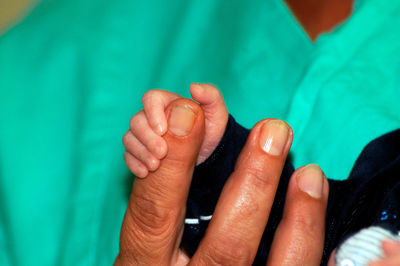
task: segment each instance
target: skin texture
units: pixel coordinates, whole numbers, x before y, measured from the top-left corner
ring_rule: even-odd
[[[290,127],[283,122],[269,119],[263,120],[254,126],[238,160],[235,170],[225,186],[206,234],[193,258],[188,258],[184,252],[179,248],[184,224],[185,206],[193,170],[204,138],[205,126],[204,115],[200,106],[194,102],[187,99],[176,99],[167,107],[166,114],[168,118],[176,105],[191,107],[195,117],[191,130],[186,136],[175,136],[170,127],[163,137],[168,145],[168,152],[157,170],[151,173],[144,179],[136,179],[134,185],[121,230],[120,252],[114,264],[119,265],[249,265],[253,260],[268,218],[283,165],[291,144],[293,136]],[[273,255],[268,262],[269,265],[319,265],[322,255],[324,223],[328,193],[327,181],[320,169],[315,166],[297,169],[290,180],[283,220],[279,226],[278,233],[273,243]],[[281,153],[268,153],[260,141],[265,128],[275,124],[281,124],[287,131],[275,131],[275,135],[269,131],[275,139],[284,138],[286,142]],[[319,197],[311,197],[312,193],[301,191],[299,184],[304,178],[311,179],[321,180]],[[315,240],[309,241],[310,230]]]
[[[181,96],[166,91],[154,90],[147,93],[143,98],[144,110],[131,119],[131,129],[124,135],[124,144],[127,150],[125,157],[126,163],[133,173],[139,173],[141,169],[135,166],[135,160],[148,167],[144,170],[148,176],[149,171],[154,171],[159,168],[161,159],[165,157],[168,150],[167,142],[159,135],[164,135],[168,129],[167,114],[166,106],[177,99],[182,99]],[[272,249],[271,261],[279,260],[282,265],[293,263],[294,258],[308,258],[307,256],[314,254],[316,261],[320,254],[315,253],[309,253],[308,248],[313,245],[316,250],[323,245],[323,227],[314,227],[313,223],[324,224],[324,217],[317,212],[324,207],[307,209],[313,204],[307,203],[312,197],[291,196],[303,191],[297,190],[297,185],[292,185],[296,181],[291,181],[287,199],[285,213],[281,225],[276,232],[277,238]],[[226,125],[228,113],[221,95],[215,87],[207,84],[192,84],[190,90],[193,98],[198,101],[205,117],[205,132],[204,141],[200,147],[199,154],[203,156],[197,163],[206,159],[212,152],[221,138]],[[243,183],[244,188],[240,190],[242,194],[238,195],[237,202],[232,202],[221,208],[232,209],[231,205],[236,209],[242,206],[254,205],[254,190],[251,184]],[[395,243],[384,243],[383,248],[387,257],[383,260],[375,262],[376,265],[390,265],[394,263],[400,264],[400,246]],[[254,251],[259,241],[259,233],[264,230],[262,225],[267,217],[254,218],[253,222],[262,221],[257,234],[247,234],[249,244]],[[250,226],[249,222],[235,221],[224,230],[229,231],[231,227],[237,227],[238,231],[246,231],[244,227]],[[307,231],[313,240],[308,246],[301,245],[302,237]],[[205,238],[203,246],[213,251],[219,250],[211,245],[211,249],[208,242],[212,242]],[[271,197],[267,199],[263,198],[262,202],[270,202],[274,191],[269,191],[264,194]],[[227,225],[226,217],[220,215],[220,223]],[[164,147],[164,151],[161,155],[157,155],[157,147]],[[241,163],[248,168],[252,168],[252,161]],[[294,220],[303,225],[298,228],[294,225],[290,225]],[[279,252],[280,246],[286,246],[287,252]],[[334,265],[334,251],[328,265]],[[300,217],[316,217],[312,220],[301,220]],[[188,260],[187,256],[182,255],[178,257],[184,261]],[[156,163],[152,167],[149,158],[153,158]],[[304,170],[300,167],[294,176]],[[245,154],[252,154],[252,150],[244,151]],[[220,235],[221,232],[208,233],[214,235]],[[234,188],[234,189],[224,193],[235,193]],[[252,228],[257,228],[257,224],[252,224]],[[230,179],[237,178],[235,173]],[[306,232],[297,232],[305,228]],[[218,240],[214,241],[229,241],[226,239]],[[247,240],[238,241],[235,236],[235,241],[242,242]],[[225,213],[227,217],[233,214]],[[222,243],[218,245],[226,248]],[[295,212],[300,211],[300,216]],[[276,165],[270,162],[269,165]],[[323,205],[323,201],[318,202]],[[267,207],[266,212],[270,212]],[[297,255],[302,252],[302,256]],[[308,215],[304,216],[307,211]]]

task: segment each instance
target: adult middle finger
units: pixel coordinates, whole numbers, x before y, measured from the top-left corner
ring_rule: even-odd
[[[275,233],[268,260],[268,265],[288,265],[292,266],[301,265],[320,265],[323,252],[325,231],[325,221],[329,187],[327,179],[321,169],[316,165],[313,164],[296,170],[291,177],[288,188],[283,215],[282,219]]]

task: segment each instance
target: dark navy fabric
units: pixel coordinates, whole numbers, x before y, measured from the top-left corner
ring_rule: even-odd
[[[326,222],[326,232],[323,258],[321,264],[326,265],[331,251],[346,238],[363,228],[373,225],[380,225],[388,227],[397,232],[400,228],[400,130],[396,130],[374,140],[366,146],[357,160],[348,179],[343,181],[329,180],[330,191],[328,203]],[[198,219],[199,223],[195,224],[185,224],[182,246],[190,256],[194,254],[207,228],[209,221],[199,218],[212,215],[223,187],[233,170],[238,156],[246,141],[250,131],[237,124],[234,118],[230,116],[224,135],[215,151],[206,161],[195,168],[193,179],[188,198],[186,218]],[[276,228],[281,220],[288,182],[294,170],[289,158],[285,163],[268,223],[264,233],[253,265],[265,265]]]

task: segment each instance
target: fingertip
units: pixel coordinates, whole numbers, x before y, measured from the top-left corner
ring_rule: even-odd
[[[196,152],[196,159],[200,147],[203,142],[205,127],[204,113],[199,104],[189,99],[182,98],[176,100],[169,105],[166,110],[166,114],[168,123],[168,128],[167,132],[162,138],[165,142],[165,146],[158,145],[162,148],[165,147],[163,156],[168,157],[178,157],[182,160],[186,161],[188,160],[181,157],[192,157]]]
[[[165,110],[158,110],[158,112],[154,114],[153,115],[152,127],[155,133],[160,136],[164,135],[168,129],[167,121],[166,117]]]
[[[203,120],[200,127],[204,127],[204,117],[203,112],[200,105],[189,99],[178,99],[171,104],[167,107],[166,112],[168,119],[168,135],[173,135],[180,138],[186,138],[194,132],[193,129],[197,127],[194,125],[200,126],[200,124],[195,121]],[[197,129],[195,132],[199,133]]]
[[[140,178],[145,178],[148,174],[149,172],[146,166],[137,159],[131,154],[129,152],[125,151],[123,155],[124,159],[128,169],[137,177]]]
[[[323,189],[323,195],[325,199],[327,199],[329,195],[329,183],[327,178],[324,172],[323,173],[323,177],[324,181],[323,186],[324,184]]]
[[[143,170],[138,170],[132,173],[138,178],[143,179],[147,177],[149,172],[148,171],[146,168],[145,170],[141,169]]]
[[[158,135],[161,136],[167,131],[167,124],[165,115],[164,110],[158,109],[160,110],[155,109],[150,112],[147,112],[146,115],[147,118],[152,130]]]
[[[155,159],[151,159],[148,163],[148,171],[153,172],[157,170],[160,164],[160,160],[153,158]]]
[[[159,136],[162,136],[166,131],[166,127],[162,121],[158,120],[159,121],[154,121],[151,123],[151,127],[154,132]]]
[[[315,164],[311,164],[304,167],[296,173],[296,179],[298,188],[303,192],[307,194],[313,198],[318,199],[322,198],[325,189],[326,189],[324,185],[325,181],[324,174],[320,167]]]
[[[176,97],[173,95],[165,96],[168,92],[157,90],[152,90],[145,93],[142,98],[143,108],[144,113],[149,125],[154,132],[159,135],[163,135],[167,130],[165,113],[164,110],[166,104],[167,104],[171,97]],[[169,99],[165,99],[166,96]]]
[[[268,154],[275,156],[279,156],[286,155],[290,148],[292,141],[292,130],[290,126],[285,122],[281,120],[275,119],[266,119],[260,124],[259,122],[257,125],[259,132],[259,144],[261,149]]]
[[[168,149],[168,147],[166,141],[161,137],[156,140],[155,141],[155,145],[154,154],[157,158],[158,159],[162,159],[166,156]]]
[[[189,90],[193,98],[198,98],[196,97],[200,95],[204,92],[204,88],[201,84],[197,83],[191,83],[190,88],[189,86]]]
[[[163,136],[161,135],[165,134],[166,130],[166,126],[162,125],[162,123],[159,123],[156,127],[155,131],[159,136]]]
[[[146,170],[144,171],[138,171],[134,173],[133,173],[136,177],[141,179],[146,178],[149,174],[150,173]]]
[[[192,97],[193,99],[203,105],[206,105],[218,102],[222,99],[222,96],[217,88],[209,84],[206,84],[192,83],[189,89]]]

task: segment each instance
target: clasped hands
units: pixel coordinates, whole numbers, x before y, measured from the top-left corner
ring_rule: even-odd
[[[293,139],[292,129],[281,120],[267,119],[258,122],[253,128],[236,164],[235,170],[225,185],[205,235],[193,257],[189,258],[179,246],[183,232],[186,203],[192,175],[204,139],[206,124],[205,115],[200,105],[188,99],[179,98],[172,100],[164,111],[168,122],[168,128],[163,136],[169,149],[156,170],[148,173],[147,178],[136,178],[125,215],[120,236],[120,251],[114,265],[251,265],[256,254],[274,199],[282,169]],[[314,164],[296,169],[290,180],[287,192],[283,216],[275,234],[267,265],[319,265],[322,257],[325,227],[325,218],[329,187],[326,178],[320,168]]]

